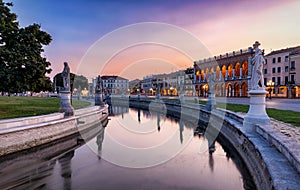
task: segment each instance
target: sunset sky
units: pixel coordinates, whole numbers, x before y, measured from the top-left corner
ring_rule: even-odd
[[[51,63],[52,70],[51,77],[62,70],[64,61],[68,61],[72,72],[82,74],[89,72],[89,78],[93,77],[100,73],[122,75],[130,79],[139,78],[147,74],[169,72],[192,66],[192,60],[205,58],[210,55],[217,55],[249,47],[257,40],[261,43],[261,47],[267,53],[273,50],[300,45],[300,27],[299,23],[300,15],[300,1],[296,0],[233,0],[227,1],[223,0],[205,1],[188,0],[184,1],[174,0],[151,0],[147,1],[137,0],[119,0],[113,1],[87,0],[47,0],[5,0],[5,2],[13,2],[14,6],[11,10],[18,15],[18,20],[23,27],[33,23],[41,24],[42,28],[52,36],[53,40],[51,44],[45,48],[45,56]],[[197,38],[206,49],[185,50],[180,49],[184,43],[188,45],[184,38],[178,41],[178,46],[173,44],[160,44],[160,40],[165,40],[165,31],[154,30],[148,33],[140,30],[135,30],[133,34],[124,33],[118,28],[144,22],[153,22],[169,24],[187,32]],[[84,56],[89,54],[101,39],[110,37],[111,34],[116,34],[115,30],[119,31],[118,35],[122,36],[121,40],[125,39],[132,43],[125,49],[117,49],[108,61],[103,59],[101,52],[93,63],[99,62],[103,67],[96,68],[84,63]],[[134,45],[136,36],[142,36],[146,33],[153,39],[157,39],[154,44]],[[112,39],[109,48],[119,45],[119,41]],[[171,41],[179,38],[170,31],[169,35]],[[108,51],[105,46],[96,50],[100,52]],[[90,68],[90,72],[85,70],[80,68]],[[208,53],[201,54],[208,49]]]

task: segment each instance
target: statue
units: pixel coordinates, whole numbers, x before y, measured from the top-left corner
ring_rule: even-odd
[[[70,91],[70,67],[69,67],[67,62],[64,62],[64,68],[62,73],[61,73],[63,80],[63,90],[66,91]]]
[[[255,51],[255,55],[252,58],[251,64],[253,65],[251,81],[251,90],[265,89],[264,83],[263,72],[263,65],[265,62],[264,58],[262,54],[262,52],[259,48],[260,43],[257,40],[253,46]]]
[[[100,92],[102,91],[102,81],[100,76],[99,74],[97,78],[96,89],[96,93],[97,91]]]

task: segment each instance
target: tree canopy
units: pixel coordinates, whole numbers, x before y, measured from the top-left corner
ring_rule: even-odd
[[[73,73],[70,73],[70,80],[71,92],[75,88],[79,89],[79,87],[83,90],[84,88],[88,89],[88,80],[85,76],[81,75],[79,76]],[[57,91],[58,91],[60,87],[63,87],[63,80],[61,74],[62,73],[57,73],[59,74],[56,74],[53,80],[54,82],[55,80]]]
[[[17,15],[11,12],[9,8],[13,3],[5,3],[1,0],[0,1],[0,73],[0,91],[4,92],[13,93],[27,91],[38,92],[51,90],[52,86],[50,78],[45,75],[48,74],[52,71],[50,67],[51,63],[45,58],[41,56],[44,51],[43,46],[49,45],[52,39],[49,34],[41,30],[41,26],[37,24],[33,24],[23,28],[20,27],[17,21]]]

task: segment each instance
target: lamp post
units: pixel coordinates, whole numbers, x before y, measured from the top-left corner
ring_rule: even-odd
[[[274,82],[271,80],[270,79],[267,83],[268,88],[269,86],[268,92],[269,90],[269,99],[271,99],[272,87],[274,86]]]

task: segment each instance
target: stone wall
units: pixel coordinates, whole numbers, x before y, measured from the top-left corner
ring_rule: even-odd
[[[52,117],[57,115],[55,114],[41,116],[40,115],[38,120],[36,117],[30,118],[21,118],[15,119],[18,125],[12,124],[9,123],[14,123],[14,119],[6,120],[2,120],[0,124],[4,122],[6,126],[0,130],[0,156],[31,148],[40,145],[48,143],[71,135],[85,130],[89,128],[95,124],[101,122],[105,122],[108,117],[108,107],[107,105],[104,107],[99,107],[97,106],[81,109],[75,112],[75,116],[69,117],[68,118]],[[8,129],[7,126],[14,126]]]

